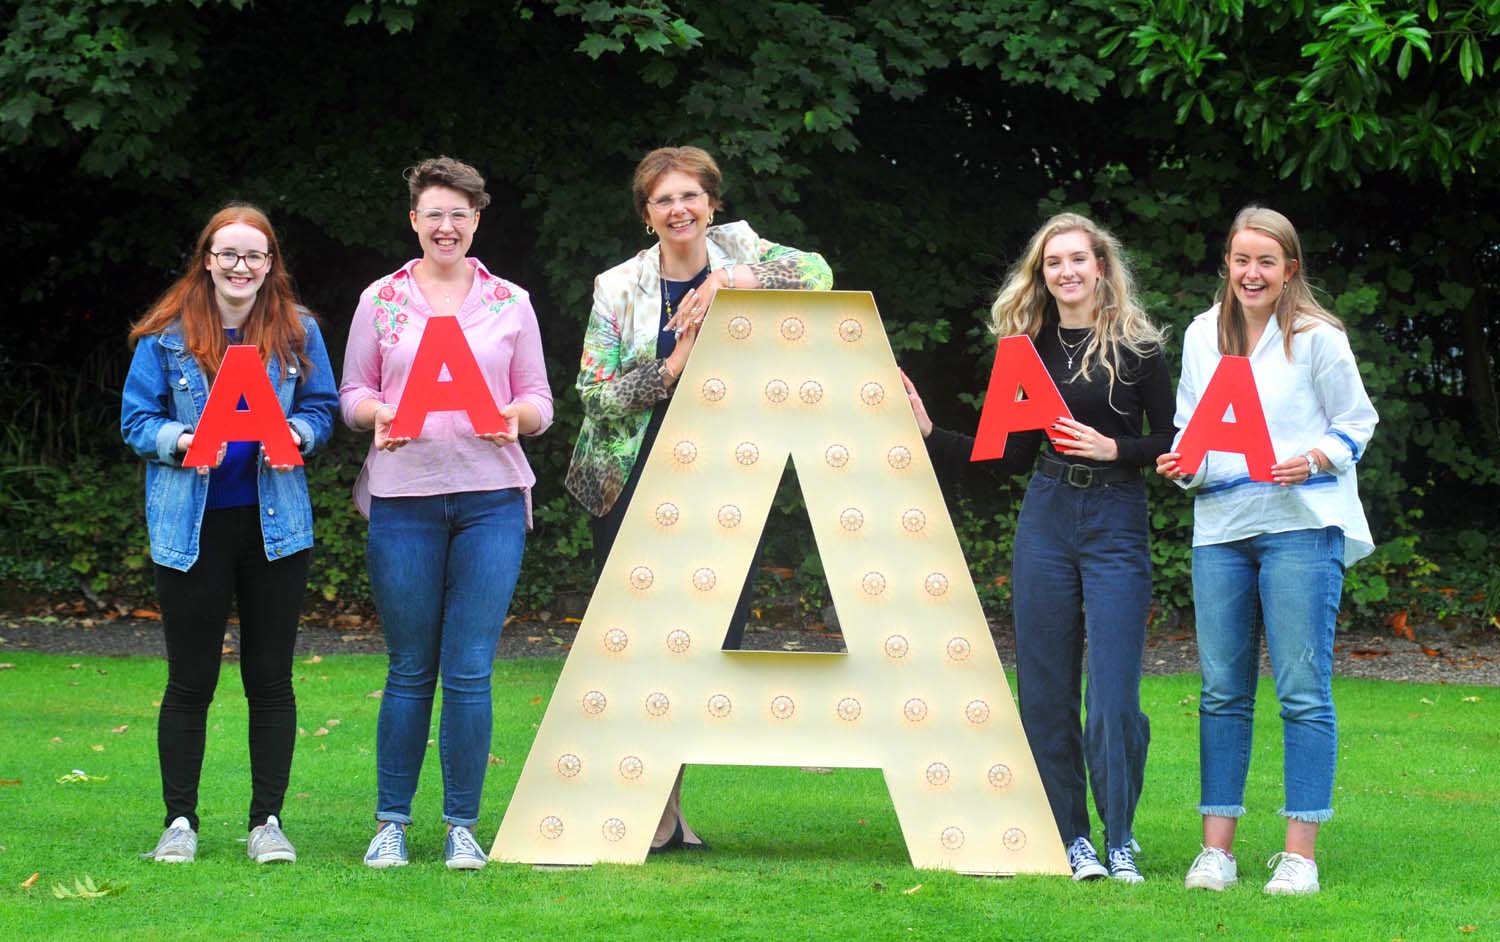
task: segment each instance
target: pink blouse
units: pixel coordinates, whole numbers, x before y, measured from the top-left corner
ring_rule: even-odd
[[[501,447],[476,436],[466,411],[429,413],[420,436],[396,451],[377,451],[372,444],[354,489],[355,504],[368,517],[371,495],[383,497],[418,496],[519,487],[526,492],[528,528],[531,521],[531,489],[536,479],[518,442]],[[519,400],[534,405],[541,418],[540,434],[553,419],[553,401],[546,374],[537,320],[526,290],[489,272],[473,258],[465,260],[476,270],[473,283],[456,316],[498,408]],[[420,260],[412,260],[395,272],[374,282],[362,294],[349,331],[340,396],[343,419],[353,429],[356,406],[370,397],[389,404],[399,403],[428,318],[435,316],[411,273]]]

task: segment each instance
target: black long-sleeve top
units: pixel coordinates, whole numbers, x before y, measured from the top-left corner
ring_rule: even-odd
[[[1075,379],[1074,374],[1091,328],[1061,329],[1061,336],[1076,352],[1073,369],[1069,370],[1055,315],[1049,315],[1035,343],[1039,356],[1075,419],[1116,440],[1119,454],[1113,463],[1063,455],[1047,444],[1045,452],[1053,458],[1094,467],[1140,468],[1154,465],[1156,457],[1169,450],[1175,432],[1173,424],[1175,402],[1167,364],[1160,348],[1141,358],[1126,349],[1119,350],[1116,381],[1111,391],[1107,374],[1100,366],[1093,367],[1090,380]],[[1002,458],[976,465],[969,464],[975,437],[935,427],[926,441],[928,452],[942,482],[962,480],[972,467],[997,478],[1029,471],[1046,439],[1044,430],[1010,433]]]

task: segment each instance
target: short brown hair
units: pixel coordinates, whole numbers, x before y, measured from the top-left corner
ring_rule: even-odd
[[[416,209],[421,194],[431,187],[442,186],[462,192],[468,199],[471,209],[482,210],[490,204],[491,197],[485,190],[485,180],[473,166],[445,155],[424,160],[406,169],[402,174],[408,183],[412,210]]]
[[[659,147],[645,155],[635,170],[632,189],[635,209],[639,217],[646,218],[645,208],[651,192],[663,176],[674,171],[680,171],[695,177],[707,196],[712,208],[717,209],[721,206],[720,193],[722,174],[712,156],[702,149],[694,146]]]

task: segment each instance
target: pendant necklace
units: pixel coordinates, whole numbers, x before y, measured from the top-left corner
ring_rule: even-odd
[[[1057,327],[1057,337],[1067,359],[1066,369],[1072,370],[1075,357],[1081,348],[1087,344],[1089,338],[1085,337],[1071,345],[1062,338],[1060,320]]]

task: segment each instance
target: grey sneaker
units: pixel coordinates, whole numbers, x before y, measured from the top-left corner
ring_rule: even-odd
[[[1302,895],[1317,894],[1320,890],[1317,865],[1315,861],[1291,852],[1284,852],[1274,855],[1268,862],[1268,867],[1274,867],[1274,874],[1264,888],[1265,893],[1275,895]]]
[[[487,857],[478,844],[470,828],[462,825],[453,825],[448,831],[444,847],[445,866],[451,870],[480,870],[487,864]]]
[[[363,861],[369,867],[380,869],[407,865],[409,858],[404,828],[401,824],[394,822],[384,822],[370,843]]]
[[[257,863],[296,862],[296,850],[281,829],[279,819],[273,815],[268,817],[265,824],[251,830],[247,843],[247,856]]]
[[[1189,889],[1199,888],[1217,891],[1222,891],[1237,883],[1237,862],[1233,856],[1220,848],[1205,845],[1190,867],[1185,879],[1185,887]]]
[[[165,863],[190,863],[195,860],[197,837],[186,818],[179,816],[172,821],[170,826],[165,830],[154,850],[149,856],[156,862]]]
[[[1099,859],[1095,849],[1087,837],[1081,835],[1068,845],[1066,853],[1072,872],[1072,880],[1077,881],[1093,880],[1107,876],[1108,872]]]

